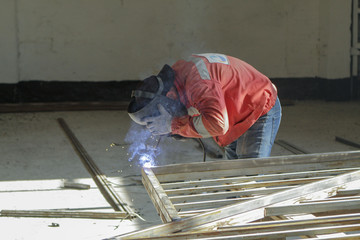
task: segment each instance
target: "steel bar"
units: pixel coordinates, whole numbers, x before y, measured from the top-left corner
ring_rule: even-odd
[[[350,146],[357,148],[359,148],[360,150],[360,144],[356,143],[346,139],[336,136],[335,139],[335,140],[339,142],[347,145]]]
[[[326,153],[306,154],[298,155],[280,156],[265,158],[259,158],[232,160],[224,160],[205,163],[199,162],[161,166],[156,166],[151,168],[160,183],[163,183],[177,181],[184,181],[193,180],[195,175],[198,180],[226,177],[246,175],[272,174],[288,172],[316,171],[319,170],[334,169],[334,164],[336,164],[337,168],[359,168],[360,154],[360,150],[356,151],[336,152]]]
[[[228,227],[220,227],[216,230],[212,230],[199,232],[182,232],[166,235],[168,236],[157,236],[153,238],[138,238],[141,239],[207,239],[212,237],[222,239],[233,239],[232,237],[242,234],[268,233],[269,234],[280,231],[286,231],[297,230],[316,226],[316,227],[339,226],[351,224],[355,224],[359,222],[360,218],[359,214],[347,214],[349,215],[326,216],[313,219],[287,220],[259,222],[250,223],[243,225]]]
[[[340,169],[318,170],[314,171],[294,172],[288,172],[276,174],[271,174],[251,176],[251,180],[255,181],[276,180],[299,178],[312,177],[325,176],[334,175],[347,172],[353,171],[359,168],[349,168],[347,169]],[[186,181],[175,182],[167,183],[163,183],[162,186],[165,190],[169,189],[180,188],[188,188],[196,186],[197,187],[204,186],[208,186],[222,184],[232,184],[237,183],[248,182],[250,177],[248,176],[240,176],[238,177],[217,178],[211,179],[206,179]]]
[[[125,211],[128,215],[128,217],[134,217],[135,215],[131,209],[122,201],[105,176],[100,170],[80,142],[73,133],[68,126],[64,119],[58,117],[58,122],[70,140],[75,150],[78,154],[82,162],[92,177],[97,186],[104,197],[113,208],[116,211]]]
[[[156,207],[159,214],[163,222],[170,222],[175,220],[180,219],[180,218],[175,208],[172,203],[169,199],[161,185],[157,180],[155,176],[150,168],[143,168],[142,173],[143,171],[143,176],[142,181],[145,187],[149,192],[154,193],[150,197]]]
[[[123,219],[129,216],[128,215],[128,214],[124,212],[100,212],[78,211],[72,211],[50,210],[1,210],[0,213],[0,217],[22,217],[45,218],[79,218],[102,219]]]
[[[356,211],[360,210],[360,200],[355,200],[349,199],[351,200],[344,200],[332,201],[316,203],[308,203],[292,205],[276,206],[265,208],[265,216],[279,216],[291,214],[301,214],[305,213],[310,214],[322,212],[329,212],[339,210],[343,211],[350,210],[356,210]]]
[[[343,225],[323,226],[317,227],[317,224],[315,227],[307,226],[306,228],[288,229],[278,231],[242,233],[247,231],[240,231],[242,230],[234,231],[222,231],[194,232],[188,232],[171,234],[164,236],[125,238],[128,239],[159,240],[164,239],[168,240],[199,239],[215,240],[226,239],[258,240],[269,239],[275,240],[282,239],[302,239],[304,238],[309,239],[305,236],[319,235],[319,238],[310,238],[313,239],[347,239],[345,240],[354,239],[359,239],[359,234],[356,233],[360,230],[360,224],[355,223],[351,224]],[[333,238],[322,236],[321,235],[330,234],[342,233],[343,232],[350,232],[350,234],[343,237],[337,236]],[[111,238],[107,240],[118,240],[115,238]]]
[[[284,140],[276,140],[275,143],[281,146],[286,149],[295,154],[308,154],[308,152]]]

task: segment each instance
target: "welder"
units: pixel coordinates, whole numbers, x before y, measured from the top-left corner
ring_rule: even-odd
[[[178,60],[171,66],[165,65],[158,75],[145,78],[132,93],[132,98],[128,108],[129,116],[137,123],[143,125],[154,135],[173,135],[188,138],[212,138],[221,147],[225,150],[226,159],[255,158],[266,157],[270,156],[272,147],[281,122],[281,107],[276,88],[270,79],[246,62],[237,58],[223,54],[211,53],[194,54],[185,59]]]

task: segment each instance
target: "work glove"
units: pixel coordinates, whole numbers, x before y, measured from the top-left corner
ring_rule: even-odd
[[[158,108],[160,115],[153,117],[148,117],[144,119],[145,120],[147,129],[154,135],[165,135],[171,133],[171,129],[172,115],[160,104],[159,103]]]

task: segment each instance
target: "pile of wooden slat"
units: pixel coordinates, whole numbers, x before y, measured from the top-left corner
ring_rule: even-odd
[[[298,238],[347,239],[360,239],[360,151],[344,152],[273,157],[264,159],[251,159],[170,165],[143,169],[143,182],[164,224],[112,238],[113,239],[286,239],[286,237]]]

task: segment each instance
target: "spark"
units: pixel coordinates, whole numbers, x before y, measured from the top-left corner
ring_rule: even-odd
[[[156,166],[156,162],[155,160],[157,156],[161,153],[161,149],[159,147],[159,139],[157,136],[153,136],[145,127],[135,124],[131,126],[124,140],[129,146],[127,150],[128,151],[126,155],[128,157],[128,161],[135,164],[136,166],[140,166],[148,168],[151,167]]]
[[[139,160],[141,165],[146,168],[147,168],[151,167],[155,165],[154,160],[154,159],[151,155],[147,154],[142,154],[144,155],[140,156]]]

